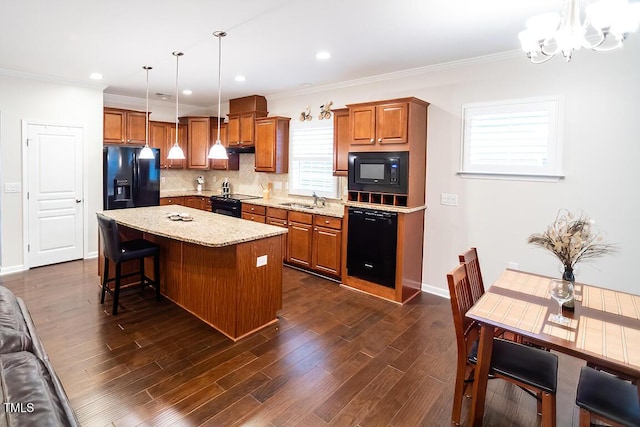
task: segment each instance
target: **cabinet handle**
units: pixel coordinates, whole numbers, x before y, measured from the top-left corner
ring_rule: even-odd
[[[254,211],[255,208],[254,209],[252,206],[251,211]]]
[[[374,137],[373,139],[372,137],[370,140],[371,143],[374,143],[375,141]]]
[[[378,142],[382,142],[382,138],[378,138]]]
[[[325,220],[325,224],[329,224],[331,222],[329,220]]]

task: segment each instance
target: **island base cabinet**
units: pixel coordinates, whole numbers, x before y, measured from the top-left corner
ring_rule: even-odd
[[[265,326],[277,321],[277,310],[282,308],[282,236],[275,236],[258,240],[215,248],[155,237],[155,241],[161,246],[161,281],[161,292],[168,298],[233,340],[237,340]]]

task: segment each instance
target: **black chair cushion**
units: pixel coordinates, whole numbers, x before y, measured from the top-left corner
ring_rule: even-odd
[[[640,426],[640,406],[637,387],[629,382],[623,380],[612,375],[584,366],[581,369],[577,390],[576,403],[579,407],[625,426],[635,427]]]
[[[121,250],[120,261],[125,261],[133,259],[137,259],[152,256],[159,252],[159,247],[155,244],[151,242],[144,239],[136,239],[122,242],[120,246]]]
[[[556,392],[557,384],[558,356],[552,353],[506,340],[494,338],[490,373],[501,375],[541,389],[552,394]],[[477,363],[477,353],[478,345],[477,340],[472,347],[469,357],[471,363]]]

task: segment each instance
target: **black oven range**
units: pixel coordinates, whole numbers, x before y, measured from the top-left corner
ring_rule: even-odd
[[[242,200],[256,199],[260,197],[256,196],[248,195],[234,193],[234,194],[210,196],[212,212],[224,215],[236,217],[241,217],[241,208]]]

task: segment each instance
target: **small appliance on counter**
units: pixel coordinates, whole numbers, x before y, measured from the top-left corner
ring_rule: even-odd
[[[138,159],[142,147],[120,146],[112,145],[103,148],[103,209],[108,210],[148,206],[158,206],[160,197],[160,149],[152,148],[154,159]]]
[[[196,178],[197,186],[197,191],[198,193],[202,192],[204,182],[204,178],[203,176],[199,176]]]
[[[242,205],[241,201],[243,200],[256,199],[260,197],[241,194],[224,194],[222,195],[215,195],[210,197],[211,202],[212,212],[224,215],[241,218]]]
[[[222,183],[222,194],[225,195],[230,195],[231,191],[230,183],[226,177]]]

